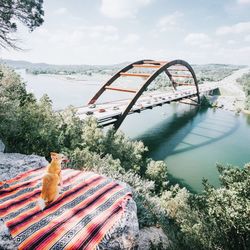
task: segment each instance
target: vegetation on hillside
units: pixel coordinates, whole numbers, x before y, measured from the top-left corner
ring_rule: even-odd
[[[250,183],[250,164],[248,164],[242,169],[217,165],[220,175],[221,188],[216,188],[212,186],[206,181],[203,182],[204,188],[204,192],[200,194],[191,194],[184,210],[177,214],[176,219],[177,223],[180,227],[181,232],[184,233],[188,246],[194,246],[198,249],[232,249],[230,250],[240,249],[244,250],[249,249],[250,245],[250,191],[249,187]]]
[[[113,65],[55,65],[43,63],[32,63],[24,61],[0,60],[0,63],[5,64],[17,69],[26,69],[27,72],[33,74],[51,74],[70,75],[74,76],[75,75],[90,75],[97,74],[112,75],[125,66],[129,63],[124,63]],[[243,67],[239,65],[213,64],[206,64],[204,65],[192,65],[197,77],[199,83],[206,81],[218,81],[228,76],[237,70]],[[161,89],[167,88],[172,85],[169,80],[164,73],[155,79],[155,84],[151,84],[150,90]],[[140,69],[136,68],[130,71],[132,72],[139,73],[149,73],[154,72],[150,69]]]
[[[243,88],[244,91],[246,96],[245,107],[245,109],[250,111],[250,73],[246,73],[248,74],[244,74],[241,78],[240,77],[237,81]]]
[[[113,74],[127,64],[109,65],[58,65],[43,63],[33,63],[25,61],[18,61],[14,60],[0,59],[0,64],[4,64],[12,68],[19,69],[25,69],[27,73],[38,75],[36,74],[48,74],[69,75],[82,75],[103,74]]]
[[[181,188],[177,185],[171,187],[168,182],[167,169],[165,163],[160,161],[154,161],[145,157],[147,149],[142,142],[132,141],[127,138],[121,133],[116,133],[111,129],[105,132],[97,126],[96,121],[91,118],[83,122],[77,118],[73,109],[69,108],[63,112],[59,113],[52,112],[52,105],[48,96],[44,96],[41,100],[37,101],[34,96],[26,92],[25,85],[14,71],[4,66],[0,66],[0,137],[4,142],[8,152],[33,153],[48,156],[50,151],[55,151],[67,153],[71,160],[70,166],[74,168],[91,170],[129,184],[133,190],[133,196],[137,204],[140,227],[155,225],[163,228],[172,242],[171,248],[177,249],[249,249],[250,224],[249,220],[250,210],[250,194],[249,190],[250,180],[250,165],[246,165],[244,169],[219,166],[221,187],[216,189],[204,181],[204,192],[200,194],[191,194],[185,188]]]
[[[235,71],[238,70],[244,66],[237,65],[223,64],[206,64],[204,65],[193,65],[193,68],[196,74],[199,83],[201,83],[205,81],[219,81],[230,75]]]

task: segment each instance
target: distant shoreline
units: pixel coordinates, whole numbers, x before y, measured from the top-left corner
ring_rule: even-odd
[[[223,110],[228,110],[233,112],[237,112],[241,111],[241,112],[249,115],[250,111],[245,110],[245,102],[246,98],[245,93],[241,87],[237,82],[237,78],[238,79],[250,71],[250,67],[246,67],[248,68],[241,69],[235,72],[221,81],[222,83],[222,87],[220,87],[220,91],[221,95],[219,95],[216,101],[218,106],[223,106]]]

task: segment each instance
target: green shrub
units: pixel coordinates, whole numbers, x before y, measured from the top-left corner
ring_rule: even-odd
[[[238,168],[218,166],[220,174],[221,187],[216,189],[205,181],[204,182],[204,193],[196,195],[191,195],[189,201],[189,207],[186,207],[186,211],[178,215],[177,220],[182,231],[185,235],[189,245],[193,245],[195,249],[223,249],[227,250],[240,249],[250,249],[250,222],[249,218],[250,214],[250,191],[249,187],[250,183],[250,163],[242,169]]]
[[[6,152],[18,152],[28,154],[36,153],[40,155],[49,156],[49,151],[65,151],[73,149],[82,142],[81,138],[83,123],[75,115],[74,110],[70,108],[61,113],[55,113],[52,109],[52,103],[48,96],[44,95],[38,102],[34,96],[26,91],[25,85],[14,71],[4,66],[0,66],[1,77],[0,82],[0,137],[6,145]]]
[[[149,160],[147,165],[146,172],[146,177],[151,180],[155,182],[156,189],[159,193],[166,189],[168,183],[167,178],[167,167],[165,162],[161,161],[157,161]]]

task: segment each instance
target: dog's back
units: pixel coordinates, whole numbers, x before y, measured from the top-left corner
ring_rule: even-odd
[[[47,171],[49,173],[53,174],[57,174],[59,176],[61,172],[61,165],[57,164],[49,164]]]
[[[45,201],[46,205],[54,200],[55,200],[56,196],[58,196],[59,193],[58,188],[59,181],[59,177],[57,174],[47,173],[43,178],[42,189],[41,194],[41,198]]]

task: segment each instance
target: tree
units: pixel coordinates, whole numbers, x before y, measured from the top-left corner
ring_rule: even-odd
[[[43,0],[1,0],[0,3],[0,47],[6,48],[10,47],[18,49],[17,44],[16,46],[17,39],[10,35],[17,31],[17,20],[27,26],[30,31],[33,31],[35,28],[40,26],[44,22],[43,18],[44,12],[42,8]]]
[[[250,205],[250,191],[249,187],[250,183],[250,164],[247,164],[243,169],[231,167],[218,166],[220,176],[221,188],[216,188],[212,186],[206,181],[204,181],[204,193],[190,196],[190,208],[187,209],[186,214],[182,213],[177,219],[182,230],[186,235],[190,246],[192,245],[194,249],[213,249],[236,250],[245,250],[250,248]]]

